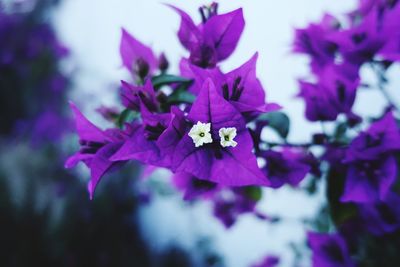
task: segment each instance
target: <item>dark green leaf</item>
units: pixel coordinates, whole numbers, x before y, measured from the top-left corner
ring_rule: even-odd
[[[264,120],[268,121],[268,126],[275,130],[283,139],[286,139],[289,133],[290,121],[289,117],[284,113],[282,112],[272,112],[261,115],[258,120]]]
[[[257,202],[262,199],[262,189],[259,187],[253,186],[249,186],[245,188],[245,192],[246,196],[247,196],[251,199]]]
[[[127,109],[125,109],[120,115],[117,120],[116,123],[119,128],[122,128],[125,122],[129,122],[133,120],[138,117],[138,113],[134,111]]]
[[[193,103],[195,99],[195,95],[187,91],[185,86],[182,86],[177,89],[168,97],[168,101],[166,101],[170,104],[185,103]]]
[[[152,83],[154,87],[154,88],[158,89],[165,85],[167,85],[177,83],[182,83],[187,85],[187,88],[192,82],[192,80],[182,77],[173,75],[165,74],[160,74],[162,75],[154,76],[152,79]]]

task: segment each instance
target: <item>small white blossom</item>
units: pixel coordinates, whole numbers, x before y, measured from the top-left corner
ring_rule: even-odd
[[[231,146],[232,147],[236,147],[237,143],[237,142],[233,140],[236,137],[237,133],[237,129],[234,127],[230,127],[228,128],[221,128],[219,131],[219,135],[221,139],[220,138],[220,143],[222,147],[227,147]]]
[[[211,128],[211,123],[207,123],[197,122],[197,124],[193,125],[193,126],[188,134],[192,139],[195,145],[195,147],[199,147],[206,143],[211,143],[213,142],[212,137],[210,132]]]

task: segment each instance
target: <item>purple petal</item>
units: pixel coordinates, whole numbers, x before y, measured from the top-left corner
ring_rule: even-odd
[[[101,129],[100,129],[89,121],[84,116],[79,110],[74,103],[70,102],[70,106],[73,111],[75,115],[76,126],[78,134],[81,140],[96,142],[102,143],[106,141],[107,137]]]
[[[89,195],[90,193],[90,199],[93,199],[94,193],[97,185],[102,177],[103,176],[114,167],[121,162],[116,162],[110,161],[110,157],[121,147],[121,143],[109,143],[100,149],[94,156],[92,160],[90,165],[91,175],[91,179],[88,185]]]
[[[180,27],[178,33],[178,37],[181,43],[186,49],[191,50],[195,47],[197,47],[202,41],[203,40],[200,31],[194,23],[193,21],[187,13],[176,7],[172,5],[167,5],[177,12],[180,16],[181,18],[181,22]]]
[[[131,71],[139,59],[143,60],[148,64],[150,68],[150,72],[157,68],[157,60],[152,50],[140,42],[131,35],[124,29],[122,27],[122,36],[120,46],[120,53],[122,58],[123,64],[129,71]]]
[[[213,43],[216,50],[217,54],[218,61],[222,61],[231,55],[235,49],[239,41],[241,35],[243,31],[245,23],[243,16],[243,12],[241,8],[231,12],[221,15],[214,16],[209,19],[204,26],[204,34],[206,39],[212,41],[208,43]]]

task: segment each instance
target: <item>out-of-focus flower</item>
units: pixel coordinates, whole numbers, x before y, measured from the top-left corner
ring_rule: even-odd
[[[357,205],[360,213],[360,219],[362,220],[363,224],[367,231],[375,235],[381,235],[394,232],[400,228],[400,198],[397,194],[393,193],[389,193],[383,201],[379,201],[374,203],[361,204]]]
[[[57,141],[66,131],[70,130],[69,124],[63,110],[68,82],[61,70],[60,61],[68,55],[68,49],[60,43],[51,25],[43,20],[42,13],[52,3],[44,3],[32,5],[33,9],[32,13],[16,12],[7,13],[0,8],[0,111],[2,115],[0,119],[0,135],[14,138],[23,137],[31,140],[34,145]]]
[[[343,113],[349,116],[353,116],[351,110],[356,96],[357,88],[359,84],[359,78],[352,79],[344,75],[340,69],[344,66],[333,66],[325,68],[319,77],[316,84],[304,81],[300,81],[300,91],[299,96],[304,99],[306,106],[305,114],[308,120],[313,121],[331,121],[335,120],[339,114]]]
[[[326,234],[308,232],[308,241],[312,251],[312,261],[313,267],[354,267],[355,265],[352,261],[346,244],[344,239],[340,235],[336,234]]]
[[[299,53],[306,54],[311,57],[311,67],[314,73],[320,73],[324,68],[326,66],[334,62],[335,54],[337,50],[337,45],[333,42],[328,39],[328,36],[335,32],[339,30],[340,23],[333,16],[326,14],[322,19],[321,23],[317,24],[310,24],[307,28],[303,29],[296,29],[295,35],[296,33],[293,49],[294,52]]]
[[[400,133],[392,113],[388,112],[382,119],[373,123],[367,131],[363,132],[353,140],[348,149],[344,161],[348,166],[345,189],[342,197],[342,201],[367,202],[374,202],[378,200],[383,200],[389,192],[391,187],[395,181],[397,176],[397,164],[392,152],[400,150]]]
[[[252,265],[252,267],[277,267],[279,265],[280,259],[278,256],[270,255],[269,255],[266,257],[260,262],[256,264]]]
[[[305,177],[310,170],[310,166],[304,163],[304,160],[307,156],[303,151],[286,148],[281,151],[276,151],[270,150],[261,152],[261,156],[266,160],[266,167],[264,168],[271,183],[271,187],[278,188],[286,184],[296,187]]]

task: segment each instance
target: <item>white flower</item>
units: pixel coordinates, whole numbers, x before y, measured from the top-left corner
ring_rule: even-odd
[[[231,127],[227,128],[223,128],[219,129],[220,143],[222,147],[227,147],[231,146],[232,147],[236,147],[237,143],[237,142],[233,140],[236,137],[237,133],[237,129],[234,127]]]
[[[195,145],[195,147],[199,147],[206,143],[211,143],[213,142],[212,137],[210,132],[211,128],[211,123],[205,123],[197,122],[197,124],[193,125],[193,126],[188,134],[192,139]]]

